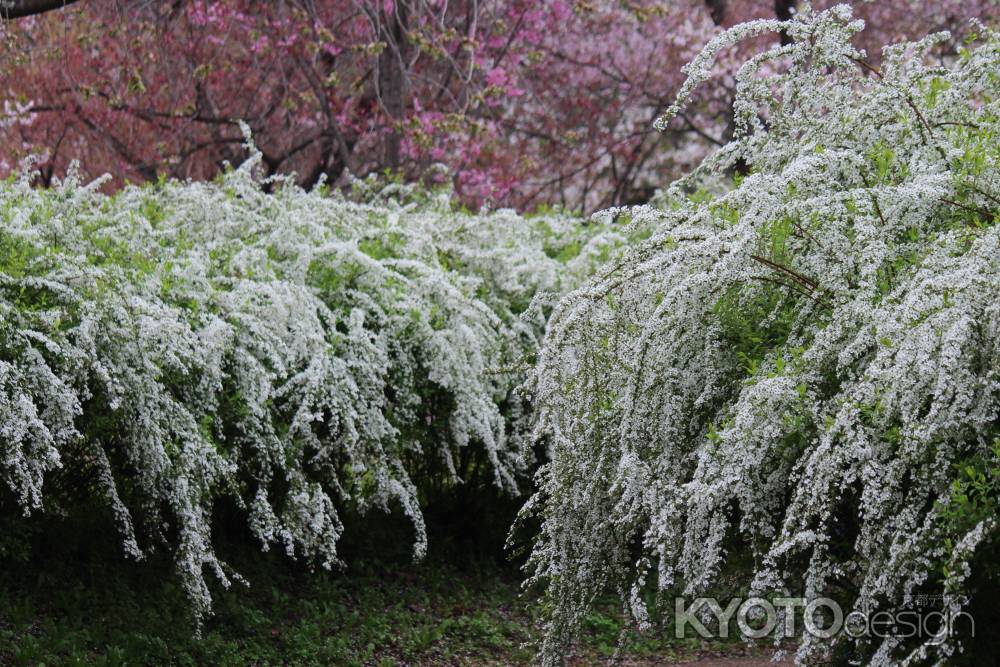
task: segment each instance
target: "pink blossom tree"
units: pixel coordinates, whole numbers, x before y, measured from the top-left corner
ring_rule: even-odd
[[[721,61],[718,82],[662,134],[651,125],[683,80],[682,65],[721,28],[752,17],[792,14],[794,1],[658,0],[512,0],[278,0],[264,4],[246,0],[174,0],[156,3],[79,1],[64,9],[5,23],[1,29],[3,69],[0,79],[0,175],[11,172],[27,154],[40,154],[43,182],[48,182],[76,158],[90,174],[111,173],[115,183],[168,177],[206,179],[243,157],[239,119],[250,124],[270,173],[294,173],[305,186],[390,169],[405,178],[440,181],[450,174],[460,195],[473,206],[485,200],[527,208],[551,202],[588,210],[611,204],[639,201],[728,136],[736,52]],[[875,57],[880,44],[930,29],[959,28],[971,17],[996,18],[991,0],[934,2],[893,0],[857,5],[871,27],[863,36]],[[47,9],[71,3],[21,0],[11,7]]]

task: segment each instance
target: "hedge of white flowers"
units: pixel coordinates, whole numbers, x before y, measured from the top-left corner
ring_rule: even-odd
[[[859,609],[901,610],[910,594],[940,594],[942,612],[962,609],[977,565],[989,571],[996,563],[976,561],[980,548],[997,541],[1000,482],[1000,177],[1000,37],[984,28],[954,56],[933,55],[944,34],[886,48],[877,65],[850,44],[860,25],[844,5],[822,13],[803,11],[792,22],[758,21],[722,33],[688,68],[691,79],[663,124],[709,74],[716,52],[730,42],[784,29],[793,40],[747,61],[737,78],[736,139],[664,194],[660,205],[630,211],[656,231],[558,303],[531,382],[536,402],[535,435],[552,453],[524,515],[542,517],[542,530],[532,554],[533,581],[545,583],[551,603],[543,661],[557,665],[597,594],[616,590],[637,623],[646,624],[654,601],[673,612],[672,590],[688,596],[710,591],[747,559],[752,563],[738,581],[744,595],[834,596]],[[851,650],[865,665],[936,664],[960,648],[952,638],[939,644],[892,638],[859,641]],[[838,640],[804,635],[798,649],[799,662],[825,655]],[[736,171],[736,186],[713,194],[691,189]]]
[[[510,211],[464,214],[446,196],[423,195],[402,186],[377,190],[360,182],[352,198],[318,189],[308,193],[283,180],[263,183],[255,176],[260,154],[214,183],[162,183],[106,195],[73,175],[50,190],[30,187],[30,175],[0,183],[0,476],[24,515],[63,511],[83,493],[98,494],[112,509],[122,547],[138,560],[154,549],[170,549],[197,617],[211,610],[205,575],[212,572],[226,585],[236,575],[213,552],[212,505],[225,496],[243,508],[248,526],[266,551],[272,545],[325,568],[337,565],[342,509],[404,511],[415,529],[415,556],[426,551],[426,537],[411,462],[434,458],[461,484],[453,462],[464,447],[483,451],[496,486],[514,493],[531,467],[522,399],[514,393],[534,359],[551,295],[572,286],[623,243],[612,228],[555,214],[523,218]]]

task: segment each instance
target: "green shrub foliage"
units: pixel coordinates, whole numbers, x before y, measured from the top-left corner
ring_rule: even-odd
[[[262,548],[277,547],[320,567],[335,567],[344,508],[363,513],[373,508],[406,513],[415,529],[415,556],[426,550],[419,486],[411,469],[433,459],[449,484],[462,483],[455,462],[466,449],[480,452],[495,486],[516,493],[532,464],[522,400],[515,392],[533,358],[544,327],[547,294],[565,290],[613,252],[622,240],[611,228],[556,213],[525,218],[504,210],[473,215],[456,209],[446,194],[429,196],[401,186],[379,190],[360,182],[352,198],[323,191],[304,192],[289,181],[256,179],[260,154],[213,183],[162,183],[103,196],[99,182],[83,185],[73,176],[49,191],[29,187],[30,175],[0,184],[0,470],[9,498],[25,515],[65,512],[83,498],[106,500],[126,554],[139,560],[154,549],[169,549],[198,618],[210,611],[207,571],[226,584],[236,575],[217,558],[212,543],[212,508],[224,497],[241,510]]]
[[[549,445],[552,461],[543,468],[540,489],[523,512],[543,520],[530,565],[551,599],[543,661],[556,665],[597,594],[615,589],[641,626],[649,617],[652,591],[698,594],[712,589],[743,559],[752,563],[739,580],[744,594],[836,597],[857,609],[902,610],[909,595],[939,594],[942,612],[964,609],[977,573],[990,575],[996,563],[976,556],[997,538],[1000,377],[1000,121],[1000,37],[984,28],[955,55],[934,55],[944,34],[886,48],[877,67],[850,43],[861,26],[842,5],[823,13],[804,11],[788,23],[760,21],[736,27],[715,39],[689,67],[690,81],[662,124],[682,107],[690,90],[708,77],[716,54],[725,44],[784,28],[792,43],[773,47],[746,63],[737,77],[736,138],[689,177],[671,186],[660,206],[632,210],[656,230],[557,304],[531,381],[537,405],[535,438]],[[945,661],[959,646],[954,636],[941,643],[860,638],[849,650],[868,664],[895,665]],[[797,649],[800,662],[827,654],[831,642],[806,634]],[[691,197],[691,187],[735,173],[734,187]]]

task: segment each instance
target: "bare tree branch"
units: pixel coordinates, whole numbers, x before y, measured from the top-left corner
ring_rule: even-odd
[[[54,10],[61,9],[66,6],[74,3],[78,0],[0,0],[0,18],[10,20],[43,13]]]

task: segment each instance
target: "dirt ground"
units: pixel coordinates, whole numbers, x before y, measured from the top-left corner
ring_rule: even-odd
[[[621,667],[670,667],[674,666],[683,667],[789,667],[794,664],[794,651],[788,652],[782,660],[775,662],[771,660],[773,653],[757,651],[751,654],[737,655],[705,654],[698,657],[686,658],[678,658],[624,657],[620,663]],[[574,667],[584,667],[584,665],[597,665],[612,664],[603,660],[591,661],[578,659],[572,662]]]
[[[735,658],[715,657],[704,658],[694,662],[674,663],[682,665],[690,665],[694,667],[763,667],[790,666],[794,664],[792,656],[787,656],[779,662],[773,662],[767,657],[739,657]]]
[[[625,667],[666,667],[671,666],[696,667],[788,667],[794,664],[792,657],[788,656],[778,662],[772,662],[768,656],[757,656],[755,657],[705,657],[692,661],[659,660],[646,658],[639,660],[624,660],[621,664]]]

